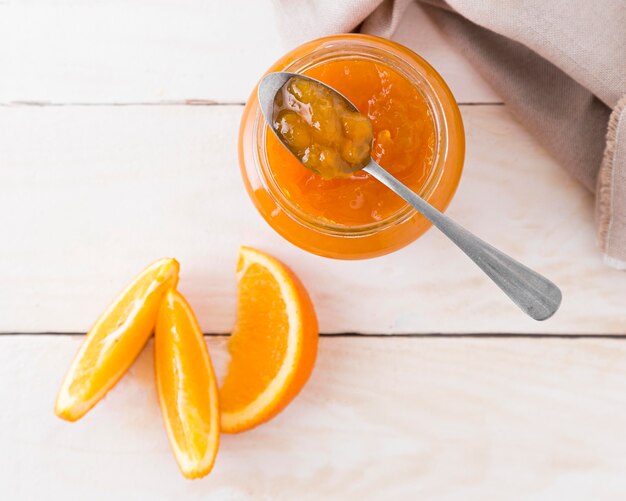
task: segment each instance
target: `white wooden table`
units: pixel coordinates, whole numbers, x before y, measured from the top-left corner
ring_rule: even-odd
[[[417,5],[411,7],[394,38],[422,54],[444,75],[460,103],[469,139],[465,175],[448,213],[491,242],[555,280],[562,287],[565,302],[556,317],[542,324],[527,319],[443,237],[434,231],[402,251],[368,262],[337,262],[309,255],[282,240],[260,219],[244,192],[237,167],[236,140],[242,105],[260,74],[286,50],[274,29],[262,29],[274,18],[267,1],[99,2],[0,0],[0,434],[0,499],[156,499],[264,499],[623,500],[626,496],[626,276],[604,266],[595,245],[591,196],[578,186],[516,121],[466,61],[442,37]],[[153,258],[172,254],[182,262],[181,289],[197,312],[217,368],[225,366],[225,337],[234,321],[235,260],[239,244],[258,246],[290,264],[309,288],[318,311],[323,334],[315,373],[299,398],[275,420],[245,435],[224,437],[213,474],[197,482],[183,480],[168,447],[156,401],[150,345],[120,384],[84,420],[72,425],[54,418],[52,408],[57,388],[83,334],[112,297]]]

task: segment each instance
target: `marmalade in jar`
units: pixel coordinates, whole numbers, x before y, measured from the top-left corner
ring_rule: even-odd
[[[301,127],[306,115],[290,113],[305,103],[307,89],[292,88],[288,90],[297,102],[287,103],[285,93],[275,109],[274,126],[281,130],[294,154],[278,140],[261,114],[255,88],[244,110],[240,129],[239,158],[244,183],[257,210],[273,229],[289,241],[312,253],[339,259],[359,259],[379,256],[403,247],[416,239],[430,227],[430,223],[396,194],[358,167],[360,162],[369,155],[393,175],[439,210],[444,211],[452,198],[461,176],[464,154],[464,134],[462,120],[455,100],[442,78],[428,63],[407,48],[388,40],[360,34],[345,34],[318,39],[298,47],[281,58],[267,72],[285,71],[314,78],[335,89],[349,100],[368,120],[372,128],[355,132],[347,122],[353,117],[339,106],[335,111],[341,117],[338,122],[328,114],[306,122],[314,129]],[[314,94],[312,98],[324,102],[328,96]],[[341,177],[331,175],[335,169],[341,171]],[[294,153],[304,161],[313,171],[303,165]],[[334,130],[320,125],[333,123]]]
[[[373,127],[374,140],[372,153],[373,159],[411,189],[419,191],[429,173],[432,163],[435,133],[433,120],[427,104],[418,89],[391,67],[373,61],[348,59],[322,64],[302,73],[319,80],[336,89],[355,105],[359,111],[369,118]],[[326,179],[310,171],[281,144],[272,134],[267,134],[267,154],[270,167],[277,183],[298,207],[307,213],[334,223],[346,225],[360,225],[378,222],[393,214],[406,205],[405,201],[365,172],[357,172],[340,179]],[[341,136],[341,131],[331,130],[332,135]]]

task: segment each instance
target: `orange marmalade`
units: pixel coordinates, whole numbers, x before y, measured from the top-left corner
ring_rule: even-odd
[[[285,55],[268,71],[287,71],[311,76],[338,90],[369,118],[373,127],[372,157],[392,174],[440,210],[445,210],[455,191],[461,175],[464,153],[464,132],[458,107],[446,84],[430,65],[408,49],[390,41],[365,35],[339,35],[310,42]],[[245,184],[256,207],[269,224],[286,239],[306,250],[323,256],[346,259],[375,257],[403,247],[423,234],[431,224],[390,190],[364,172],[359,171],[334,179],[326,179],[306,168],[270,131],[261,114],[255,89],[244,111],[240,132],[240,163]]]
[[[298,158],[302,165],[327,180],[342,177],[360,170],[370,162],[373,137],[373,128],[369,118],[359,112],[341,95],[333,91],[323,83],[299,75],[291,77],[279,90],[274,97],[271,125],[283,144]]]

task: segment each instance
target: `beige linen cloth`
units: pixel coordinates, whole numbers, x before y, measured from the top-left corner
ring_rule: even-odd
[[[598,242],[609,265],[626,270],[626,0],[446,0],[274,0],[279,29],[290,45],[326,35],[351,31],[358,27],[361,32],[387,37],[391,36],[410,1],[419,1],[427,13],[452,42],[457,46],[500,95],[514,114],[576,179],[596,195],[596,213]]]

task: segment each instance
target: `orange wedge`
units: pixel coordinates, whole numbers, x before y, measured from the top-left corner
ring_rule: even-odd
[[[237,433],[254,427],[276,415],[295,397],[305,384],[312,370],[317,355],[318,326],[314,308],[306,291],[299,280],[285,265],[266,253],[247,247],[241,247],[237,269],[238,279],[238,308],[236,325],[228,345],[231,358],[223,385],[220,390],[221,428],[224,433]]]
[[[77,420],[93,407],[119,380],[137,357],[153,331],[162,297],[167,290],[177,284],[179,265],[175,259],[163,258],[153,263],[139,275],[134,280],[99,318],[87,335],[80,349],[74,359],[60,389],[55,406],[55,413],[60,417],[69,421]]]
[[[170,443],[179,466],[184,476],[191,479],[203,477],[209,473],[213,466],[219,445],[219,413],[217,384],[207,348],[200,328],[192,310],[182,295],[172,289],[166,293],[160,309],[156,325],[154,349],[156,382],[162,414]]]

